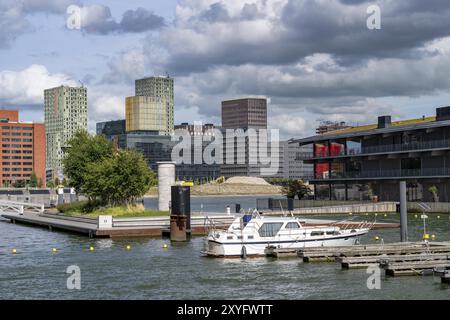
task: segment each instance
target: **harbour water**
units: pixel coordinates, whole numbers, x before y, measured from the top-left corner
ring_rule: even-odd
[[[0,299],[450,299],[450,286],[441,284],[439,278],[431,276],[387,278],[382,273],[381,290],[368,290],[366,283],[369,274],[364,270],[342,270],[336,263],[319,263],[303,264],[299,259],[275,260],[267,258],[226,260],[201,257],[200,252],[203,248],[203,238],[193,238],[189,243],[173,245],[166,239],[90,239],[82,236],[21,225],[0,221]],[[193,212],[203,202],[203,210],[222,211],[224,206],[239,203],[245,208],[252,206],[253,198],[219,198],[192,198]],[[450,221],[447,215],[430,215],[427,224],[431,234],[435,234],[438,241],[450,241]],[[374,230],[361,240],[365,243],[375,243],[374,236],[380,236],[386,242],[399,241],[399,229]],[[77,265],[81,271],[81,290],[67,290],[67,267]],[[422,220],[412,214],[409,218],[409,240],[419,240],[422,232]],[[378,217],[378,221],[398,221],[398,215],[391,215],[386,218]],[[17,255],[10,254],[13,248],[17,248]],[[58,248],[58,253],[52,253],[52,248]],[[88,246],[93,246],[95,250],[91,253]],[[374,219],[373,215],[361,218]],[[145,206],[152,206],[151,200]]]

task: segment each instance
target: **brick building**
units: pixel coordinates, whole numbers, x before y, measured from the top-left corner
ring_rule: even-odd
[[[0,152],[1,160],[0,165],[0,169],[2,176],[0,180],[0,187],[8,186],[20,181],[27,183],[30,179],[33,172],[36,174],[39,184],[44,187],[46,182],[45,161],[45,156],[46,152],[45,145],[45,128],[44,124],[23,122],[19,122],[19,115],[17,110],[0,110],[0,141],[1,139]]]

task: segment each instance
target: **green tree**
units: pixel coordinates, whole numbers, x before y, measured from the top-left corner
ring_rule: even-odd
[[[82,192],[92,198],[99,199],[112,205],[127,204],[133,204],[137,198],[141,197],[148,191],[150,187],[156,185],[156,177],[152,170],[148,167],[147,163],[141,154],[131,150],[121,150],[116,153],[113,158],[106,158],[100,161],[91,163],[87,165]]]
[[[302,181],[304,180],[290,180],[282,189],[283,194],[287,196],[289,198],[295,198],[295,196],[298,196],[299,200],[303,199],[307,195],[311,194],[311,190],[308,185],[307,185]]]
[[[66,152],[66,155],[63,161],[64,169],[65,173],[69,179],[71,187],[75,188],[76,192],[80,192],[82,189],[85,182],[86,172],[90,164],[100,162],[105,159],[114,157],[114,149],[112,143],[106,139],[103,135],[98,135],[94,136],[83,130],[79,130],[68,143],[69,146]]]
[[[29,185],[30,187],[34,188],[38,187],[38,179],[36,173],[33,171],[30,178]]]

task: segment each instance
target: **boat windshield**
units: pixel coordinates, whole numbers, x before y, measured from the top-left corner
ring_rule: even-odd
[[[263,223],[261,227],[259,228],[258,232],[260,237],[274,237],[278,232],[281,228],[283,224],[282,222],[274,222],[272,223]]]

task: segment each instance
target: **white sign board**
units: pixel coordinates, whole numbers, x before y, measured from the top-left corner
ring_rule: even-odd
[[[108,215],[100,215],[98,218],[98,228],[101,229],[108,229],[112,228],[112,216]]]

